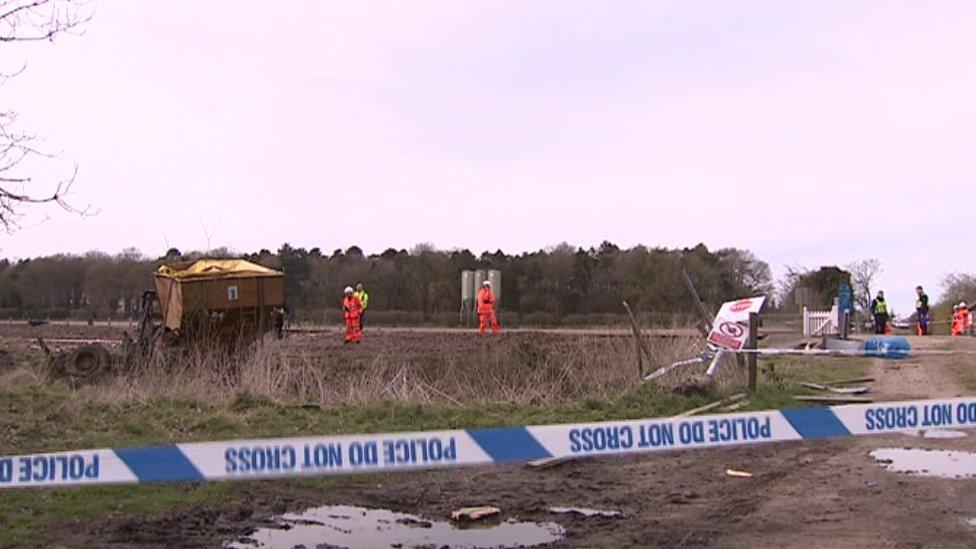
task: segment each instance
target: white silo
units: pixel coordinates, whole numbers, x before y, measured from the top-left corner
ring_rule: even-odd
[[[487,274],[485,270],[478,269],[474,272],[475,294],[481,289],[485,280],[487,280]]]
[[[470,270],[465,270],[461,272],[461,308],[460,312],[461,318],[461,323],[466,324],[470,322],[475,305],[476,291],[475,276],[475,272]]]
[[[492,269],[488,271],[487,275],[496,301],[496,310],[498,310],[502,303],[502,275],[501,271]]]

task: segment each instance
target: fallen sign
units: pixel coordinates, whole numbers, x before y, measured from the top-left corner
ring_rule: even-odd
[[[520,462],[558,457],[581,458],[734,446],[752,444],[908,432],[924,428],[976,428],[976,397],[776,410],[713,415],[530,426],[287,438],[233,440],[70,451],[0,457],[0,488],[15,488],[161,482],[190,482],[352,474],[375,472],[403,472],[427,469]]]
[[[749,339],[750,333],[749,319],[751,314],[760,312],[765,304],[766,296],[756,296],[724,302],[711,325],[711,329],[706,336],[706,342],[709,347],[708,351],[698,357],[678,362],[662,367],[645,377],[644,381],[649,381],[659,378],[680,367],[710,362],[706,372],[709,377],[713,376],[721,360],[728,352],[743,352]]]

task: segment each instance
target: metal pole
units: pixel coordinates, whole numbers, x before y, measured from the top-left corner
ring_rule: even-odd
[[[704,336],[706,339],[711,328],[711,321],[714,316],[707,309],[700,297],[690,277],[684,269],[682,269],[682,276],[692,296],[696,306],[704,324],[704,328],[698,325]]]
[[[748,384],[749,390],[753,392],[757,391],[758,387],[757,353],[749,353],[746,358],[748,369]],[[749,313],[749,332],[746,347],[748,349],[754,350],[758,348],[759,313]]]

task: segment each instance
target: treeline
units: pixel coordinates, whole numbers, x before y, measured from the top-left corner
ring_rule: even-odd
[[[367,255],[357,246],[324,254],[319,248],[304,249],[284,244],[275,252],[266,249],[253,254],[232,254],[224,250],[184,254],[174,248],[159,258],[147,258],[134,249],[112,256],[95,252],[82,255],[57,255],[13,262],[0,260],[0,317],[90,318],[102,319],[136,316],[140,294],[151,287],[151,272],[161,264],[170,264],[204,257],[241,257],[285,272],[286,296],[293,319],[334,320],[342,288],[363,281],[371,295],[370,308],[375,318],[404,323],[434,323],[457,322],[460,305],[460,271],[467,269],[498,269],[502,271],[501,310],[512,321],[532,324],[601,322],[601,314],[618,317],[623,299],[656,322],[666,323],[677,316],[691,316],[695,308],[682,280],[682,268],[692,277],[704,301],[714,304],[743,295],[772,292],[770,267],[748,251],[730,248],[711,251],[703,245],[681,249],[637,247],[624,249],[606,241],[600,247],[585,249],[563,244],[542,250],[513,255],[497,251],[476,255],[467,250],[442,251],[424,243],[409,250],[389,249],[379,254]]]

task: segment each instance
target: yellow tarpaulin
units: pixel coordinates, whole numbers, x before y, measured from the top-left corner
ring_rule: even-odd
[[[159,267],[156,272],[157,275],[181,280],[197,278],[213,278],[247,276],[282,276],[281,272],[245,260],[233,259],[201,259],[182,269],[165,266]]]

